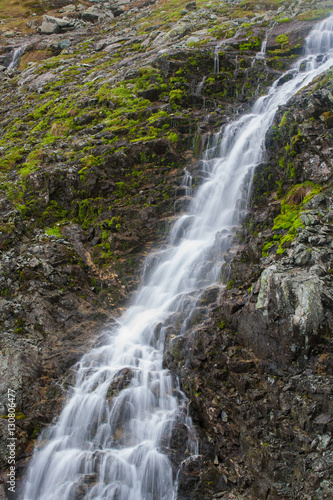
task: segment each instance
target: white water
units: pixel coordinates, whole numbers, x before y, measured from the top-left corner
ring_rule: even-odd
[[[20,60],[25,48],[25,45],[23,45],[13,50],[13,54],[12,59],[7,69],[10,70],[15,68],[19,64]]]
[[[181,325],[171,321],[180,310],[191,310],[190,306],[199,290],[215,282],[218,278],[223,258],[222,254],[228,247],[233,228],[238,224],[245,209],[253,171],[256,165],[263,160],[265,135],[279,106],[283,104],[302,87],[333,64],[333,16],[319,25],[307,39],[307,55],[294,69],[295,77],[282,85],[274,84],[267,95],[257,101],[252,112],[227,126],[222,134],[215,136],[203,163],[203,173],[208,179],[198,190],[190,209],[190,214],[180,217],[171,232],[170,247],[150,257],[148,268],[152,268],[131,306],[119,320],[119,324],[108,332],[109,342],[85,355],[77,366],[77,381],[70,397],[57,422],[43,437],[45,444],[37,449],[31,463],[23,497],[24,500],[174,500],[177,495],[176,472],[164,451],[168,446],[174,427],[180,424],[187,435],[188,453],[197,453],[196,442],[186,410],[186,398],[179,389],[178,383],[168,370],[163,369],[163,347],[166,331],[170,323],[180,334],[186,327],[186,320]],[[316,59],[315,53],[324,49],[329,55]]]
[[[220,50],[221,43],[220,43],[216,45],[214,52],[214,74],[219,74],[220,70],[219,63],[219,48]]]
[[[266,39],[262,42],[260,51],[256,54],[256,59],[265,59],[266,55],[267,39]],[[253,66],[255,62],[255,58],[253,62],[252,61],[252,66]]]
[[[207,79],[207,76],[204,76],[202,80],[197,84],[194,95],[199,96],[201,96],[203,87],[206,79]]]

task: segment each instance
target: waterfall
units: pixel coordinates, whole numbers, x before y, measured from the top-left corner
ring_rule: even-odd
[[[204,76],[202,80],[197,84],[194,94],[196,96],[201,96],[203,87],[206,79],[207,79],[207,76]]]
[[[13,53],[11,61],[9,64],[7,69],[9,70],[13,69],[18,66],[19,63],[24,51],[25,47],[25,45],[23,45],[13,50]]]
[[[214,74],[219,74],[220,70],[219,61],[219,51],[221,44],[222,43],[218,43],[215,48],[214,53]]]
[[[76,368],[77,379],[58,421],[44,433],[31,461],[22,500],[105,500],[175,500],[177,496],[177,464],[173,464],[167,453],[176,427],[181,428],[185,437],[182,441],[185,455],[198,453],[196,440],[187,411],[187,401],[179,386],[178,380],[167,370],[163,368],[163,346],[166,333],[170,324],[180,334],[186,327],[186,314],[180,312],[189,310],[203,289],[218,280],[224,252],[230,245],[230,239],[246,208],[253,170],[264,158],[264,140],[278,107],[286,103],[290,97],[333,64],[333,16],[318,25],[307,38],[306,56],[295,66],[292,79],[281,85],[276,82],[267,95],[257,100],[251,113],[226,126],[219,136],[214,138],[204,157],[203,168],[206,180],[199,188],[190,206],[189,214],[181,217],[173,228],[169,246],[152,256],[141,286],[127,311],[108,332],[108,341],[82,357]],[[315,54],[324,50],[327,55],[321,58]]]
[[[256,56],[252,62],[251,65],[252,66],[255,64],[256,60],[261,59],[265,59],[266,57],[267,36],[263,42],[262,42],[260,51],[256,54]]]

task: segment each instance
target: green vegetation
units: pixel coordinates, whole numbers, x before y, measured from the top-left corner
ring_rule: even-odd
[[[52,236],[56,236],[58,238],[62,238],[62,235],[60,231],[59,227],[52,227],[54,228],[49,228],[45,231],[47,235]]]
[[[298,227],[304,227],[301,221],[300,216],[304,209],[304,205],[313,198],[316,194],[321,193],[322,187],[309,181],[304,182],[306,183],[294,185],[292,188],[290,188],[281,201],[281,214],[274,219],[274,224],[272,229],[274,233],[273,241],[266,242],[262,249],[262,255],[267,256],[270,248],[278,244],[277,254],[284,254],[286,245],[295,239]]]
[[[320,8],[322,9],[317,9],[307,12],[301,14],[296,17],[300,21],[311,21],[323,19],[329,16],[331,12],[332,8]]]
[[[276,44],[280,46],[278,49],[268,51],[269,56],[279,56],[277,57],[286,56],[290,56],[291,54],[291,48],[288,35],[284,34],[280,34],[282,35],[277,36],[275,40]]]
[[[289,43],[289,39],[288,35],[284,34],[282,34],[276,37],[276,42],[280,44],[281,44],[282,48],[286,45],[290,44]]]
[[[261,42],[257,36],[251,36],[248,38],[248,42],[241,43],[239,46],[239,50],[243,51],[250,50],[256,50],[260,49],[261,43]]]
[[[177,133],[173,132],[170,132],[167,136],[170,141],[171,142],[176,144],[178,141],[178,137]]]
[[[284,18],[278,18],[277,21],[279,24],[285,23],[289,23],[291,20],[291,19],[287,17],[282,17]]]
[[[288,121],[288,119],[289,111],[286,111],[283,115],[279,125],[279,128],[287,125]]]

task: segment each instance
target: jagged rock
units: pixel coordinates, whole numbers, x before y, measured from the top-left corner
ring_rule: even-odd
[[[265,270],[261,277],[259,291],[255,305],[249,308],[243,308],[239,318],[239,333],[246,346],[251,345],[258,354],[267,357],[275,357],[275,352],[283,346],[282,357],[280,354],[280,363],[290,362],[295,356],[295,352],[292,346],[297,346],[297,355],[300,356],[309,352],[309,348],[314,346],[317,338],[324,326],[324,310],[321,300],[322,284],[319,278],[314,276],[308,278],[301,273],[295,272],[291,275],[280,271],[273,265]],[[249,336],[249,326],[252,332]],[[274,321],[274,328],[270,327]],[[250,317],[247,315],[251,309]],[[269,335],[264,333],[269,330]]]
[[[105,17],[105,14],[93,6],[91,7],[81,13],[81,16],[83,20],[91,22],[95,22],[99,21]],[[111,16],[113,15],[111,14],[110,14]]]

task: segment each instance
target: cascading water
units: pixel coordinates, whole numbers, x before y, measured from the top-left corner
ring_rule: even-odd
[[[216,45],[214,52],[214,74],[219,74],[220,70],[219,63],[219,48],[220,50],[221,43],[220,43]]]
[[[262,42],[260,51],[256,54],[256,58],[253,60],[251,65],[253,66],[255,63],[257,58],[258,59],[265,59],[266,55],[266,53],[267,39],[266,39]]]
[[[7,69],[10,70],[11,70],[18,66],[19,63],[24,51],[25,47],[25,45],[23,45],[13,50],[13,53],[11,62],[9,64]]]
[[[267,95],[257,101],[251,113],[228,125],[207,151],[203,165],[206,182],[199,188],[190,208],[190,213],[180,218],[172,229],[169,247],[151,257],[149,274],[130,307],[108,333],[108,342],[85,355],[77,365],[77,382],[56,424],[43,434],[43,441],[34,454],[22,498],[26,500],[71,500],[80,498],[86,500],[171,500],[177,497],[176,474],[166,453],[176,424],[181,423],[189,453],[197,453],[195,436],[191,430],[191,422],[186,412],[186,398],[180,390],[177,381],[168,370],[163,369],[163,347],[165,334],[171,319],[193,302],[203,288],[217,281],[222,261],[216,257],[228,248],[233,227],[238,224],[245,208],[253,170],[263,159],[265,135],[279,106],[285,103],[298,90],[333,65],[333,16],[320,24],[308,37],[306,55],[294,70],[294,78],[281,85],[276,82]],[[183,317],[182,324],[176,323],[179,334],[187,325]],[[317,57],[324,49],[327,55]]]
[[[202,80],[197,84],[194,95],[197,96],[201,96],[202,91],[205,81],[207,78],[207,76],[204,76]]]

